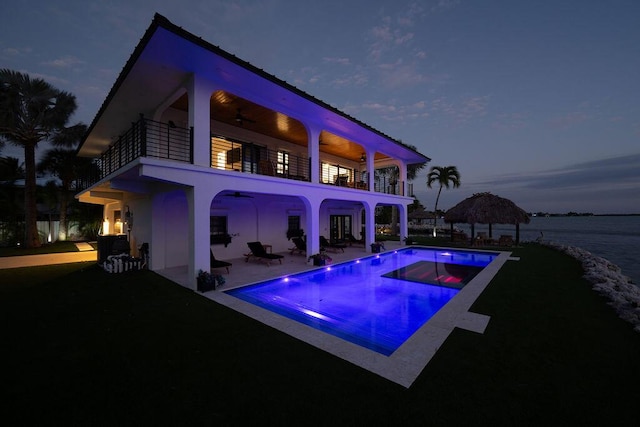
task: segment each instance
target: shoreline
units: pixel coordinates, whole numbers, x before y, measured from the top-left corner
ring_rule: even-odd
[[[581,262],[584,272],[583,277],[591,284],[594,291],[608,299],[608,305],[612,306],[620,318],[632,324],[634,330],[640,333],[640,287],[633,283],[631,278],[623,274],[621,268],[607,260],[581,248],[549,242],[542,243],[542,244],[566,254]]]

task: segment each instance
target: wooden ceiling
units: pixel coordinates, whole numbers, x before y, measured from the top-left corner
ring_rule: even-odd
[[[241,126],[251,131],[305,147],[309,144],[306,130],[302,123],[297,120],[278,112],[264,107],[225,91],[215,91],[211,97],[210,102],[211,117],[215,120],[236,126]],[[359,144],[323,130],[320,136],[320,151],[359,162],[364,152],[363,147]],[[188,111],[188,99],[186,93],[171,106],[183,111]],[[376,160],[385,157],[377,153]]]

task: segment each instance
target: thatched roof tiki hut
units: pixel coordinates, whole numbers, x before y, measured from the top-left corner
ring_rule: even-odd
[[[489,224],[489,238],[492,232],[491,224],[514,224],[516,227],[516,236],[515,243],[519,245],[519,223],[529,224],[530,220],[529,215],[510,200],[486,192],[484,193],[477,193],[461,202],[446,212],[444,218],[445,222],[450,223],[452,228],[454,223],[466,223],[471,224],[472,229],[471,234],[474,239],[474,224]]]

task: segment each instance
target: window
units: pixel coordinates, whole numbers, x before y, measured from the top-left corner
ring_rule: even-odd
[[[289,152],[279,151],[277,153],[277,161],[276,170],[277,174],[282,175],[288,175],[289,171]]]
[[[348,235],[352,234],[351,225],[352,221],[352,217],[349,215],[330,215],[330,240],[335,242],[336,241],[345,241]]]
[[[227,228],[227,216],[210,216],[210,244],[225,244],[225,247],[231,240]]]
[[[288,216],[287,238],[290,239],[293,237],[303,237],[304,233],[300,226],[300,216],[295,215],[293,216]]]
[[[300,228],[300,216],[288,216],[288,230],[299,230]]]
[[[325,163],[321,163],[321,182],[326,184],[330,184],[344,186],[348,186],[353,180],[353,169],[349,168],[340,165],[336,165]]]

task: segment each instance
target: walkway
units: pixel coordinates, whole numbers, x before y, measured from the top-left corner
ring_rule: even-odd
[[[28,267],[79,262],[97,262],[97,251],[90,245],[86,243],[76,243],[79,252],[46,253],[48,254],[29,255],[9,257],[0,257],[0,269],[6,269]]]

